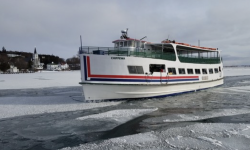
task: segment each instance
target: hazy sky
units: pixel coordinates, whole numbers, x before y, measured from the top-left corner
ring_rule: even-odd
[[[244,0],[237,1],[233,0],[147,0],[0,0],[0,47],[4,46],[7,50],[33,52],[35,45],[39,54],[52,54],[64,58],[69,58],[76,54],[80,45],[80,41],[79,36],[82,35],[83,43],[84,46],[113,46],[112,41],[120,37],[122,29],[130,28],[128,34],[131,38],[141,38],[147,35],[146,41],[155,42],[160,42],[167,38],[181,42],[197,45],[200,39],[200,46],[219,48],[222,52],[223,59],[225,65],[239,65],[243,64],[250,65],[250,8],[250,0]]]

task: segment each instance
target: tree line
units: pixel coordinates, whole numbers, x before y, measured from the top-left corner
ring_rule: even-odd
[[[33,60],[33,53],[27,52],[12,51],[8,51],[4,48],[6,47],[2,47],[2,50],[0,50],[0,70],[4,72],[11,68],[9,67],[12,65],[16,67],[20,70],[32,70]],[[40,60],[41,63],[44,63],[44,69],[46,69],[47,65],[47,64],[51,64],[52,62],[55,64],[61,64],[66,63],[72,68],[69,68],[73,70],[77,69],[80,69],[80,61],[78,57],[76,56],[74,56],[71,58],[66,59],[66,62],[64,59],[57,56],[51,55],[39,54],[38,56]]]

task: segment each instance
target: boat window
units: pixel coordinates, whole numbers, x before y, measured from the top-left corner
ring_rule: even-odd
[[[184,68],[180,68],[178,69],[179,73],[180,74],[185,74],[185,69]]]
[[[132,43],[132,45],[130,46],[135,47],[135,41],[131,41]]]
[[[123,42],[120,42],[120,47],[123,47]]]
[[[195,69],[195,74],[201,74],[200,69]]]
[[[124,47],[127,47],[127,41],[124,41]]]
[[[137,40],[135,43],[135,47],[139,47],[139,42]]]
[[[207,74],[207,69],[202,68],[204,69],[202,69],[202,74]]]
[[[176,75],[176,69],[174,68],[168,68],[168,75]]]
[[[189,74],[193,74],[193,69],[187,69],[187,73]]]
[[[163,44],[159,45],[158,44],[156,45],[150,45],[151,54],[147,57],[151,57],[153,56],[155,58],[167,60],[174,61],[176,61],[176,56],[174,48],[171,44],[161,45]],[[151,55],[152,54],[154,55]]]
[[[215,73],[218,73],[218,68],[214,68]]]
[[[128,68],[129,73],[132,74],[144,74],[143,67],[141,66],[127,66]]]
[[[128,41],[128,47],[131,47],[132,45],[132,41]]]
[[[140,74],[144,74],[144,71],[142,66],[136,66],[137,73]]]
[[[156,72],[165,72],[165,65],[163,64],[150,64],[149,67],[149,69],[151,73]]]
[[[213,74],[213,69],[211,67],[209,70],[209,74]]]
[[[116,44],[115,42],[115,47],[119,47],[119,42],[117,42]]]
[[[163,50],[163,54],[174,54],[175,56],[175,52],[174,49],[172,45],[164,45]]]
[[[141,46],[139,47],[144,48],[144,44],[145,43],[141,42]]]
[[[219,64],[220,62],[220,58],[219,54],[217,50],[213,50],[205,49],[202,47],[194,46],[190,46],[189,44],[181,43],[185,45],[181,46],[183,45],[177,45],[176,47],[177,53],[178,59],[179,57],[180,62],[189,63],[206,64]]]

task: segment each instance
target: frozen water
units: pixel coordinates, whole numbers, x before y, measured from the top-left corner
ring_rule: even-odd
[[[91,115],[90,116],[86,116],[78,118],[76,119],[81,120],[85,120],[90,118],[95,119],[112,119],[116,121],[121,122],[123,123],[132,119],[133,118],[141,116],[141,115],[149,113],[158,109],[125,109],[123,110],[114,110],[103,113]]]
[[[248,67],[227,67],[223,69],[224,73],[224,76],[237,76],[250,75],[250,68]]]
[[[244,68],[224,68],[225,76],[225,84],[222,86],[202,91],[163,98],[146,99],[115,102],[89,103],[83,102],[81,97],[82,91],[81,86],[77,83],[81,80],[79,71],[71,72],[46,72],[30,74],[24,74],[0,75],[0,149],[58,149],[62,148],[67,150],[74,149],[185,149],[249,149],[250,135],[250,75],[250,69]]]
[[[49,113],[58,112],[73,111],[80,110],[91,109],[99,107],[103,107],[107,106],[116,105],[120,103],[120,102],[99,103],[98,104],[94,103],[84,103],[80,101],[76,101],[72,100],[72,98],[68,96],[48,96],[36,97],[32,96],[34,97],[1,97],[0,100],[0,119],[5,118],[28,115],[36,114]]]
[[[43,71],[45,72],[40,72],[24,74],[0,74],[0,80],[1,84],[0,85],[0,89],[18,89],[35,88],[54,87],[76,86],[80,86],[79,84],[80,80],[81,82],[80,71],[70,71],[52,72],[54,71],[49,72]]]
[[[219,124],[221,123],[213,124],[200,124],[189,125],[191,126],[173,128],[160,132],[149,132],[141,134],[131,135],[103,141],[98,143],[92,143],[81,145],[77,147],[67,147],[62,150],[72,150],[87,149],[91,150],[93,149],[97,150],[106,149],[168,149],[221,149],[225,150],[232,149],[249,149],[249,142],[250,138],[249,136],[250,132],[244,132],[245,130],[249,131],[249,126],[244,124]]]

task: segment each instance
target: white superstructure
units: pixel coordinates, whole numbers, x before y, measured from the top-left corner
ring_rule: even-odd
[[[79,54],[81,61],[81,81],[80,83],[83,87],[83,93],[86,100],[119,99],[135,98],[154,97],[158,97],[199,90],[216,86],[223,84],[223,67],[219,51],[217,50],[218,49],[194,46],[184,43],[178,43],[174,41],[165,40],[160,43],[150,43],[142,40],[132,39],[127,36],[127,31],[123,31],[120,39],[112,42],[116,45],[112,48],[104,47],[80,47]]]

